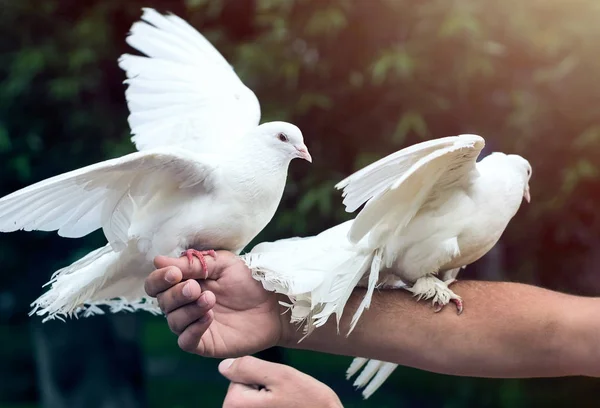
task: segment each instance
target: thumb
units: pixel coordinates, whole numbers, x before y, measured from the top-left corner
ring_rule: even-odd
[[[236,359],[228,359],[224,360],[220,363],[218,368],[220,373],[232,382],[250,385],[261,385],[269,388],[276,380],[278,371],[281,370],[282,365],[265,361],[251,356],[246,356]]]
[[[158,256],[154,258],[154,264],[157,269],[164,268],[170,266],[174,266],[181,270],[183,280],[192,279],[217,279],[217,271],[215,258],[206,254],[204,258],[207,267],[207,271],[204,271],[201,263],[198,258],[194,257],[190,259],[185,255],[178,258],[174,258],[163,256]]]

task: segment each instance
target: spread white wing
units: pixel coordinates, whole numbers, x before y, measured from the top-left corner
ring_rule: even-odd
[[[446,189],[471,182],[478,174],[475,166],[476,160],[485,144],[484,139],[476,135],[460,135],[421,143],[394,153],[364,168],[337,184],[336,188],[343,189],[344,202],[347,211],[352,212],[365,203],[365,207],[360,211],[353,224],[348,236],[352,242],[357,242],[370,232],[376,246],[392,234],[399,234],[423,206],[441,196]]]
[[[135,211],[149,199],[159,194],[172,194],[172,190],[195,188],[209,193],[217,181],[214,160],[208,156],[191,155],[179,149],[161,149],[160,153],[156,151],[138,152],[114,159],[98,163],[47,179],[17,191],[0,199],[0,232],[9,232],[20,230],[58,231],[60,236],[75,238],[81,237],[101,228],[114,250],[119,251],[128,240],[130,227]]]
[[[126,73],[128,87],[126,97],[130,113],[129,120],[134,142],[138,150],[175,145],[189,147],[194,144],[201,144],[203,152],[216,151],[237,138],[242,137],[260,123],[260,104],[254,93],[245,86],[225,59],[200,33],[182,19],[174,15],[162,15],[152,9],[145,8],[141,20],[132,25],[127,43],[148,57],[125,54],[119,59],[119,65]]]

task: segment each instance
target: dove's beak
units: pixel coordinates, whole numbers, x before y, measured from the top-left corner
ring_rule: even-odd
[[[527,202],[530,203],[531,198],[530,196],[530,192],[529,185],[527,185],[524,192],[524,197]]]
[[[296,147],[296,149],[298,153],[298,157],[308,161],[310,163],[312,163],[312,158],[306,146],[304,145],[300,145],[302,146]]]

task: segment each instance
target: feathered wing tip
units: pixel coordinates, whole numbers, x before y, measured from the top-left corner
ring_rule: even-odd
[[[363,398],[367,399],[383,384],[396,368],[398,365],[393,363],[389,363],[377,360],[370,360],[363,358],[355,358],[346,372],[346,378],[349,379],[360,370],[361,367],[365,366],[361,373],[356,379],[353,384],[356,388],[364,388],[362,392]]]
[[[100,307],[105,306],[109,308],[110,313],[127,312],[145,311],[155,315],[161,315],[162,313],[157,301],[155,298],[143,297],[133,300],[129,300],[126,298],[121,297],[108,300],[87,303],[87,302],[75,310],[75,317],[81,316],[88,317],[95,315],[102,315],[106,312]],[[49,315],[46,319],[53,319]]]
[[[272,246],[276,243],[263,243],[254,248],[252,252],[245,254],[240,257],[251,270],[253,278],[261,283],[265,290],[288,296],[289,302],[279,302],[283,306],[288,308],[286,312],[290,312],[290,322],[298,325],[298,329],[302,329],[305,335],[299,342],[308,336],[314,328],[311,323],[315,310],[311,302],[311,291],[319,287],[322,282],[323,276],[322,271],[311,270],[295,264],[290,256],[297,250],[294,245],[290,246],[290,241],[298,239],[296,238],[281,241],[279,245]],[[282,248],[277,251],[277,247]]]
[[[144,310],[154,314],[161,313],[155,300],[144,296],[140,293],[143,289],[143,280],[125,278],[125,285],[120,285],[123,281],[116,274],[121,269],[115,268],[119,259],[119,254],[114,252],[108,243],[107,245],[91,252],[72,264],[54,273],[51,279],[45,286],[51,285],[50,289],[31,304],[32,309],[29,315],[45,316],[43,322],[55,319],[63,320],[69,318],[82,316],[86,317],[98,314],[104,314],[103,306],[108,306],[111,312]]]
[[[349,335],[354,329],[363,312],[370,307],[370,305],[374,291],[379,280],[379,276],[382,263],[382,259],[383,249],[379,247],[375,252],[371,261],[370,272],[368,282],[367,291],[364,297],[351,320],[351,326],[347,335]]]
[[[358,372],[369,360],[365,358],[357,357],[353,359],[353,360],[346,372],[346,379],[348,380]]]
[[[309,265],[304,266],[305,260],[295,261],[293,256],[294,250],[286,250],[285,248],[279,251],[257,252],[252,252],[245,254],[240,257],[252,272],[253,278],[261,282],[265,290],[272,291],[290,296],[301,296],[304,294],[309,293],[321,284],[324,276],[321,270],[313,268]]]
[[[373,262],[373,252],[361,249],[347,242],[345,236],[351,224],[345,223],[329,229],[314,237],[288,239],[267,243],[262,243],[253,248],[251,252],[241,257],[251,270],[254,278],[262,283],[264,288],[288,296],[291,302],[283,304],[291,310],[291,321],[303,325],[303,331],[307,336],[317,327],[324,325],[332,314],[336,315],[338,326],[345,306],[355,287]],[[362,309],[368,308],[370,297],[361,304]],[[355,325],[362,311],[354,319]],[[370,288],[372,294],[374,283]]]
[[[57,271],[52,275],[51,279],[45,286],[51,285],[51,289],[41,296],[31,304],[32,310],[29,315],[36,314],[40,316],[47,315],[42,322],[56,318],[64,320],[63,317],[72,317],[77,315],[85,301],[91,298],[95,290],[103,285],[105,281],[104,270],[96,267],[97,263],[108,264],[116,257],[109,243],[107,245],[91,252],[82,258],[70,265]]]
[[[328,293],[322,302],[322,310],[314,315],[314,324],[316,328],[324,325],[332,314],[335,314],[339,333],[339,326],[346,305],[353,291],[373,263],[374,253],[365,252],[364,253],[357,251],[333,271]],[[368,291],[352,319],[351,327],[346,335],[348,336],[353,330],[364,309],[369,307],[372,293],[374,286],[368,288]],[[377,277],[379,271],[376,269]]]
[[[312,307],[310,303],[310,294],[306,294],[299,297],[295,296],[289,297],[291,303],[279,302],[282,306],[287,307],[289,312],[291,313],[290,322],[297,325],[297,330],[301,329],[304,336],[297,341],[300,343],[309,336],[310,336],[316,327],[312,322],[315,314],[321,310],[323,305],[319,305]]]

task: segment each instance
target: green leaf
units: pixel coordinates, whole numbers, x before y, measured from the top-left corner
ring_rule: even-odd
[[[12,146],[12,144],[8,131],[4,125],[0,124],[0,153],[3,153],[11,150]]]
[[[51,95],[57,100],[61,101],[66,100],[71,100],[76,97],[79,93],[80,89],[80,81],[78,77],[64,77],[51,80],[48,84],[48,90]]]
[[[593,125],[584,131],[574,140],[573,145],[575,148],[580,149],[600,144],[600,125]]]
[[[312,208],[316,206],[316,205],[319,200],[320,191],[314,187],[304,194],[298,203],[296,209],[299,213],[303,214],[307,214]]]
[[[583,179],[597,179],[600,173],[597,166],[586,159],[579,159],[574,166],[566,169],[563,174],[563,181],[561,189],[566,194],[570,194]]]
[[[372,80],[374,84],[379,85],[383,83],[386,79],[387,73],[390,67],[391,63],[390,59],[385,55],[377,60],[373,65],[371,71]]]
[[[329,7],[331,8],[317,10],[311,17],[306,24],[305,33],[311,36],[330,36],[336,34],[347,25],[347,19],[343,12],[337,8]]]
[[[31,132],[29,133],[28,133],[25,139],[26,139],[26,143],[29,149],[34,152],[37,152],[43,149],[43,141],[39,134],[37,133]]]
[[[9,162],[9,166],[16,174],[18,178],[21,182],[25,182],[30,180],[32,172],[31,171],[31,167],[30,162],[28,157],[24,155],[19,155],[21,156],[13,157]]]
[[[326,110],[331,108],[333,105],[331,98],[326,95],[322,94],[314,93],[305,93],[301,95],[299,100],[296,106],[296,111],[300,114],[305,114],[314,107]]]
[[[577,66],[579,62],[579,58],[578,58],[573,55],[569,55],[557,64],[549,67],[544,67],[539,69],[535,71],[533,77],[534,81],[538,83],[549,82],[558,82],[574,71]]]
[[[414,111],[409,111],[404,113],[398,122],[396,129],[392,137],[392,141],[396,144],[403,144],[407,135],[411,132],[413,132],[424,139],[429,136],[430,133],[427,125],[422,115]]]
[[[441,38],[454,37],[463,33],[471,36],[475,36],[481,34],[481,25],[477,19],[469,12],[460,10],[456,10],[448,15],[439,28],[439,35]]]
[[[377,154],[369,153],[362,153],[358,155],[357,156],[354,163],[354,167],[355,171],[360,169],[382,158],[382,156]]]
[[[90,65],[95,63],[97,59],[96,57],[97,55],[92,49],[88,48],[83,48],[73,51],[69,56],[69,68],[73,71],[78,71],[85,67],[86,65]]]
[[[209,3],[209,0],[185,0],[185,3],[186,7],[191,9],[203,7]]]
[[[389,50],[382,54],[372,66],[371,71],[372,80],[375,85],[381,85],[387,77],[389,71],[393,71],[399,78],[407,78],[412,76],[417,66],[416,61],[408,52],[404,47],[392,50]]]

